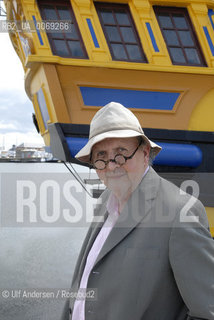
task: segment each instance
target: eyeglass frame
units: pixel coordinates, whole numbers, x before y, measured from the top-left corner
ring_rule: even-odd
[[[106,160],[101,159],[97,159],[94,163],[93,165],[92,163],[93,168],[97,170],[102,170],[106,169],[107,166],[109,162],[113,162],[120,165],[121,166],[125,164],[127,160],[132,159],[139,148],[142,144],[143,141],[142,138],[138,146],[135,150],[130,156],[126,156],[122,154],[119,153],[115,155],[114,159],[110,159],[105,161]],[[104,162],[105,166],[103,169],[99,169],[95,167],[95,163],[98,161]],[[117,163],[115,159],[115,158],[119,156],[122,156],[125,160],[126,161],[122,164]]]

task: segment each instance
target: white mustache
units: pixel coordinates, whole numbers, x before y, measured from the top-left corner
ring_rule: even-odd
[[[108,178],[120,176],[126,173],[125,169],[121,167],[117,168],[114,168],[116,169],[112,172],[106,172],[106,177]]]

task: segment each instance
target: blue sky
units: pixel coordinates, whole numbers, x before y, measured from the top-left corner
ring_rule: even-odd
[[[8,33],[0,33],[0,84],[0,149],[4,146],[6,150],[12,146],[12,144],[19,144],[23,142],[43,144],[43,140],[34,127],[32,120],[33,106],[24,89],[24,72],[20,61],[10,41]]]

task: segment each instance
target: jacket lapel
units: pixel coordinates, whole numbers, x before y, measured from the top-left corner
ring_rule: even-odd
[[[146,217],[151,210],[151,200],[156,197],[159,186],[160,177],[156,173],[151,167],[147,174],[142,180],[140,184],[132,194],[127,202],[116,223],[109,236],[104,244],[102,249],[96,260],[95,265],[110,251],[119,243],[138,225],[140,221]]]
[[[82,248],[82,252],[80,254],[81,259],[77,265],[75,270],[78,270],[77,283],[79,283],[83,272],[88,254],[95,240],[105,221],[108,215],[108,213],[106,209],[106,204],[110,193],[107,189],[101,197],[101,204],[97,206],[94,211],[94,220],[91,225],[89,229],[85,240]]]

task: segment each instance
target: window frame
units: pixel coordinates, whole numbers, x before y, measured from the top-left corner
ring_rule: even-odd
[[[97,12],[102,29],[105,36],[106,41],[113,61],[123,61],[127,62],[144,63],[148,63],[148,61],[145,53],[139,36],[137,30],[136,26],[129,7],[128,4],[117,3],[99,2],[95,2],[94,4]],[[102,17],[100,9],[111,9],[114,17],[114,21],[116,22],[115,18],[115,14],[114,10],[116,9],[120,9],[124,10],[127,14],[130,24],[129,26],[128,25],[112,24],[105,24]],[[120,30],[120,27],[127,27],[127,26],[130,27],[135,37],[136,42],[125,42],[123,38],[122,34]],[[115,41],[110,41],[110,40],[106,31],[106,25],[108,26],[117,27],[120,36],[121,42]],[[115,44],[122,44],[128,59],[120,59],[115,57],[112,47],[112,43]],[[138,48],[142,59],[140,60],[130,59],[130,53],[129,55],[127,48],[126,50],[126,45],[137,45]]]
[[[50,0],[37,0],[37,2],[39,10],[42,20],[48,20],[50,19],[46,19],[46,15],[42,6],[46,6],[46,5],[50,6],[54,9],[56,14],[59,21],[61,20],[58,11],[57,6],[59,6],[67,8],[72,18],[72,25],[74,25],[78,38],[77,40],[70,39],[66,38],[66,33],[62,31],[56,33],[58,33],[63,36],[61,37],[52,37],[52,33],[46,33],[47,36],[49,41],[51,50],[54,56],[55,55],[63,58],[82,59],[88,59],[88,55],[83,41],[75,15],[71,4],[69,0],[61,0],[63,1],[57,0],[58,1]],[[68,41],[75,41],[79,43],[81,47],[83,54],[83,56],[73,56],[68,44]],[[69,55],[59,55],[59,54],[56,47],[54,43],[54,40],[63,40],[69,53]]]
[[[186,66],[208,67],[199,41],[193,24],[190,18],[187,8],[183,7],[179,7],[157,6],[153,6],[153,9],[155,13],[157,21],[166,45],[171,61],[173,65]],[[177,28],[172,18],[173,14],[182,14],[187,24],[194,46],[186,46],[182,44],[180,36],[178,32],[179,31],[187,31],[187,29]],[[179,42],[179,46],[173,45],[168,45],[167,43],[167,39],[163,31],[165,30],[172,30],[176,32],[177,38]],[[170,48],[179,48],[182,50],[186,63],[181,63],[172,61],[174,60],[172,55],[170,51]],[[200,61],[200,64],[193,63],[189,63],[188,60],[185,50],[187,48],[191,48],[196,50]],[[171,21],[173,25],[173,29],[168,28],[164,28],[162,27],[159,19],[159,14],[161,13],[165,13],[169,14]]]

